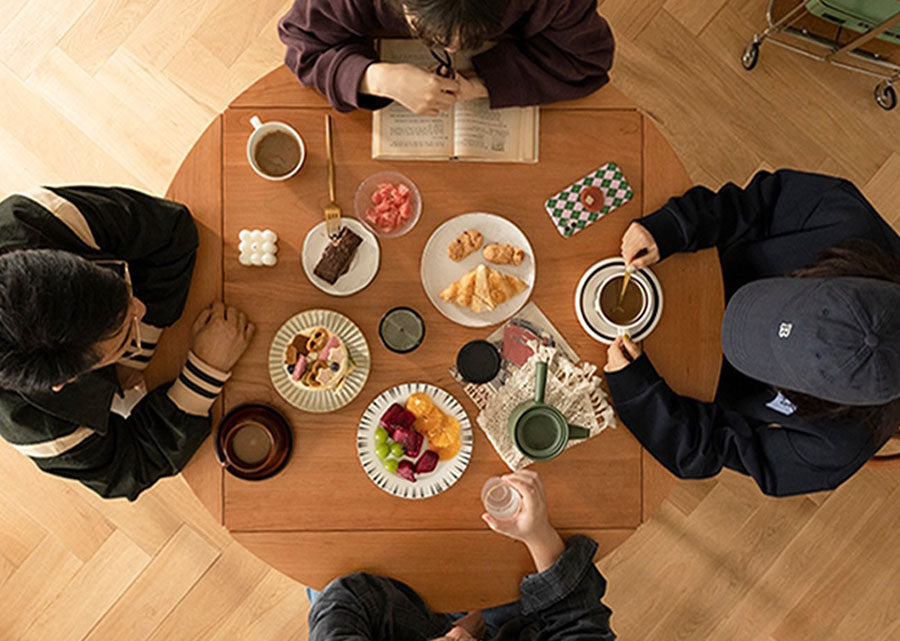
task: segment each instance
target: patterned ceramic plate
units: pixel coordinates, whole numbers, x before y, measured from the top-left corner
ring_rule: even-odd
[[[329,310],[316,309],[299,313],[285,322],[277,332],[271,344],[268,361],[270,377],[274,387],[285,400],[301,410],[316,413],[325,413],[334,411],[349,404],[363,389],[370,371],[370,354],[368,345],[362,332],[356,324],[342,314]],[[298,333],[312,327],[323,327],[336,334],[343,340],[356,367],[347,377],[342,387],[336,391],[315,391],[301,389],[291,381],[284,364],[284,354],[287,346]]]
[[[395,496],[408,499],[422,499],[434,496],[450,488],[461,476],[467,467],[471,457],[473,445],[473,432],[464,408],[454,397],[442,389],[426,383],[407,383],[386,390],[370,403],[363,415],[359,425],[357,436],[358,455],[362,466],[369,477],[378,487]],[[374,431],[379,426],[381,417],[389,406],[394,403],[404,405],[410,395],[422,392],[428,394],[440,410],[459,421],[461,446],[456,456],[448,461],[439,461],[433,472],[417,475],[414,483],[394,474],[388,473],[375,454]],[[427,449],[429,440],[425,437],[421,452]]]

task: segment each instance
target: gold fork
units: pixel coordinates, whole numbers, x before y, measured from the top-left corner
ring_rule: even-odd
[[[329,201],[326,205],[324,211],[326,222],[326,226],[328,237],[335,241],[341,234],[342,230],[341,220],[342,212],[340,206],[336,203],[335,190],[335,170],[333,153],[332,130],[332,122],[330,114],[326,114],[325,127],[325,132],[327,152],[328,172]]]

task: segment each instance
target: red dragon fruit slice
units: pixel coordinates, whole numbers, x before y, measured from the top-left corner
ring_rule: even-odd
[[[390,431],[392,427],[397,426],[407,428],[411,427],[415,420],[415,416],[398,403],[394,403],[385,411],[380,420],[381,425]]]
[[[404,459],[399,462],[397,472],[398,475],[412,482],[415,482],[415,470],[413,464],[408,460]]]
[[[428,473],[432,471],[436,468],[439,458],[438,454],[432,450],[426,450],[415,466],[415,472],[418,474]]]
[[[404,435],[403,445],[405,454],[413,458],[418,456],[424,441],[423,435],[409,428]]]

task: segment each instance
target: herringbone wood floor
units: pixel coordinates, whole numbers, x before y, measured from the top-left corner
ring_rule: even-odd
[[[0,195],[38,184],[74,182],[118,183],[163,193],[187,151],[208,123],[243,88],[280,63],[282,52],[274,24],[287,7],[286,0],[4,0],[0,9]],[[621,638],[767,641],[894,640],[900,637],[900,472],[868,469],[835,492],[783,500],[764,499],[746,479],[730,473],[708,481],[680,483],[654,519],[599,565],[609,580],[614,625]],[[29,461],[0,443],[0,640],[285,640],[306,638],[306,603],[302,588],[242,550],[204,511],[181,478],[167,479],[134,504],[102,501],[75,484],[41,475]],[[893,224],[900,224],[900,112],[884,113],[871,100],[873,81],[764,47],[759,67],[749,75],[738,66],[739,51],[763,22],[764,0],[601,0],[601,12],[610,19],[619,42],[613,82],[659,123],[696,181],[715,186],[729,180],[743,182],[759,167],[791,166],[843,175],[854,180]]]

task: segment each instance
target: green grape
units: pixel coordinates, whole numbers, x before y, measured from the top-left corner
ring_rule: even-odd
[[[386,459],[389,453],[389,449],[386,444],[382,443],[382,444],[376,446],[375,451],[376,456],[380,459]]]
[[[398,458],[403,456],[405,452],[402,444],[394,442],[390,447],[390,454],[393,456]]]
[[[399,462],[395,459],[388,459],[384,461],[384,466],[387,472],[394,474],[397,472]]]
[[[376,445],[380,445],[386,442],[387,438],[387,430],[382,427],[378,427],[374,432],[374,441]]]

